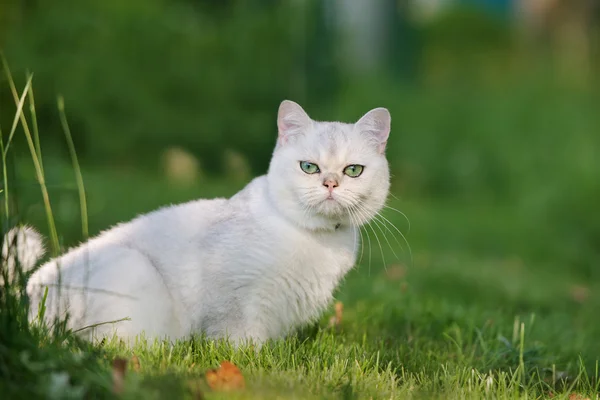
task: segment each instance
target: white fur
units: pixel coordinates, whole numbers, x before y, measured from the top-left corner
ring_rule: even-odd
[[[2,251],[2,258],[8,270],[8,275],[9,281],[13,280],[17,268],[21,268],[22,272],[27,272],[33,268],[38,260],[44,255],[45,251],[41,235],[32,228],[27,226],[12,228],[3,238]]]
[[[358,226],[368,221],[384,204],[389,188],[388,164],[383,153],[390,126],[389,112],[382,108],[367,113],[357,124],[312,121],[298,104],[285,100],[280,107],[278,118],[279,138],[267,175],[256,178],[230,199],[199,200],[163,208],[112,228],[62,256],[41,266],[28,283],[28,292],[32,298],[32,315],[36,315],[42,287],[49,284],[46,317],[51,318],[69,310],[70,326],[75,329],[95,324],[127,318],[131,320],[97,326],[93,330],[97,336],[115,333],[122,338],[130,338],[143,332],[148,337],[184,338],[193,333],[203,333],[212,338],[228,337],[235,341],[250,339],[260,343],[267,339],[282,337],[298,326],[315,319],[331,300],[333,291],[355,262],[358,239]],[[351,163],[366,166],[361,176],[353,178],[343,175],[343,169]],[[300,170],[299,161],[309,161],[319,165],[321,173],[310,175]],[[340,185],[333,190],[333,200],[327,200],[329,192],[322,182],[326,179],[335,179]]]

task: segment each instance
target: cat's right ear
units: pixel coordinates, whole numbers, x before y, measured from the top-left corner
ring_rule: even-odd
[[[278,128],[278,144],[285,144],[290,136],[304,132],[307,127],[309,127],[312,121],[308,115],[299,104],[289,100],[284,100],[279,107],[277,122]]]

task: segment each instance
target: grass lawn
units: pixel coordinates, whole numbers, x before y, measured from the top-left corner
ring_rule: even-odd
[[[412,226],[407,238],[412,248],[412,258],[388,235],[390,246],[375,225],[381,244],[381,250],[371,228],[364,228],[365,245],[359,265],[348,275],[335,297],[344,307],[339,321],[333,305],[318,323],[285,340],[270,343],[258,350],[251,348],[233,349],[226,345],[197,339],[175,343],[140,343],[131,349],[114,340],[90,345],[78,342],[68,335],[57,340],[33,329],[23,334],[22,325],[2,325],[0,347],[0,392],[15,398],[82,398],[111,397],[113,388],[113,359],[122,358],[129,360],[122,393],[123,398],[341,398],[345,399],[414,398],[598,398],[598,360],[600,356],[599,284],[589,280],[586,271],[555,261],[551,254],[556,244],[548,226],[518,214],[516,210],[479,202],[472,204],[453,204],[391,198],[389,205],[408,214]],[[91,233],[165,204],[201,197],[228,196],[242,187],[244,183],[204,182],[188,188],[175,187],[153,176],[130,172],[84,171],[89,207]],[[77,190],[49,185],[58,227],[68,244],[76,240],[79,227]],[[238,366],[245,378],[246,389],[235,393],[210,391],[203,374],[226,359]],[[43,228],[46,219],[38,200],[39,188],[21,178],[17,187],[20,198],[19,208],[22,219]],[[69,181],[70,171],[50,168],[45,171],[49,182]],[[406,234],[406,219],[391,209],[383,214]],[[371,249],[365,234],[370,233]]]

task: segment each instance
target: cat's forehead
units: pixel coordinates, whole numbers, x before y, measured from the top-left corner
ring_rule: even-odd
[[[320,122],[315,124],[311,133],[307,135],[306,150],[314,157],[320,159],[344,159],[348,157],[353,153],[358,151],[362,147],[361,138],[355,133],[353,124],[349,124],[334,122]]]

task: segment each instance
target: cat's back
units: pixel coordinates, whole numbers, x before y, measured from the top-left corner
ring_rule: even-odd
[[[228,209],[227,205],[228,199],[221,198],[201,199],[175,205],[168,206],[140,216],[129,222],[118,226],[100,237],[100,241],[107,241],[133,247],[148,253],[161,254],[178,253],[185,250],[190,244],[199,242],[209,233],[210,227],[215,225],[220,220],[228,218]]]
[[[191,238],[197,238],[204,235],[210,235],[212,228],[224,222],[245,220],[253,214],[253,209],[264,202],[263,195],[266,188],[266,177],[262,176],[252,180],[240,191],[230,198],[200,199],[177,205],[168,206],[137,218],[132,223],[130,229],[134,231],[145,231],[148,227],[151,230],[158,229],[162,232],[172,230],[180,236]]]
[[[133,246],[149,253],[172,255],[184,253],[196,255],[196,251],[203,251],[202,247],[215,242],[220,230],[225,226],[233,225],[239,227],[250,223],[255,206],[262,203],[261,197],[264,190],[265,181],[264,177],[259,177],[250,182],[245,188],[230,198],[200,199],[176,205],[168,206],[138,217],[130,222],[117,227],[102,239]]]
[[[184,236],[193,235],[195,231],[202,231],[217,220],[223,217],[227,209],[226,204],[228,200],[224,198],[217,198],[213,199],[200,199],[180,204],[167,206],[136,218],[129,223],[119,227],[119,235],[124,239],[128,237],[139,237],[143,240],[146,235],[152,235],[158,232],[168,233],[172,234],[176,232]]]

